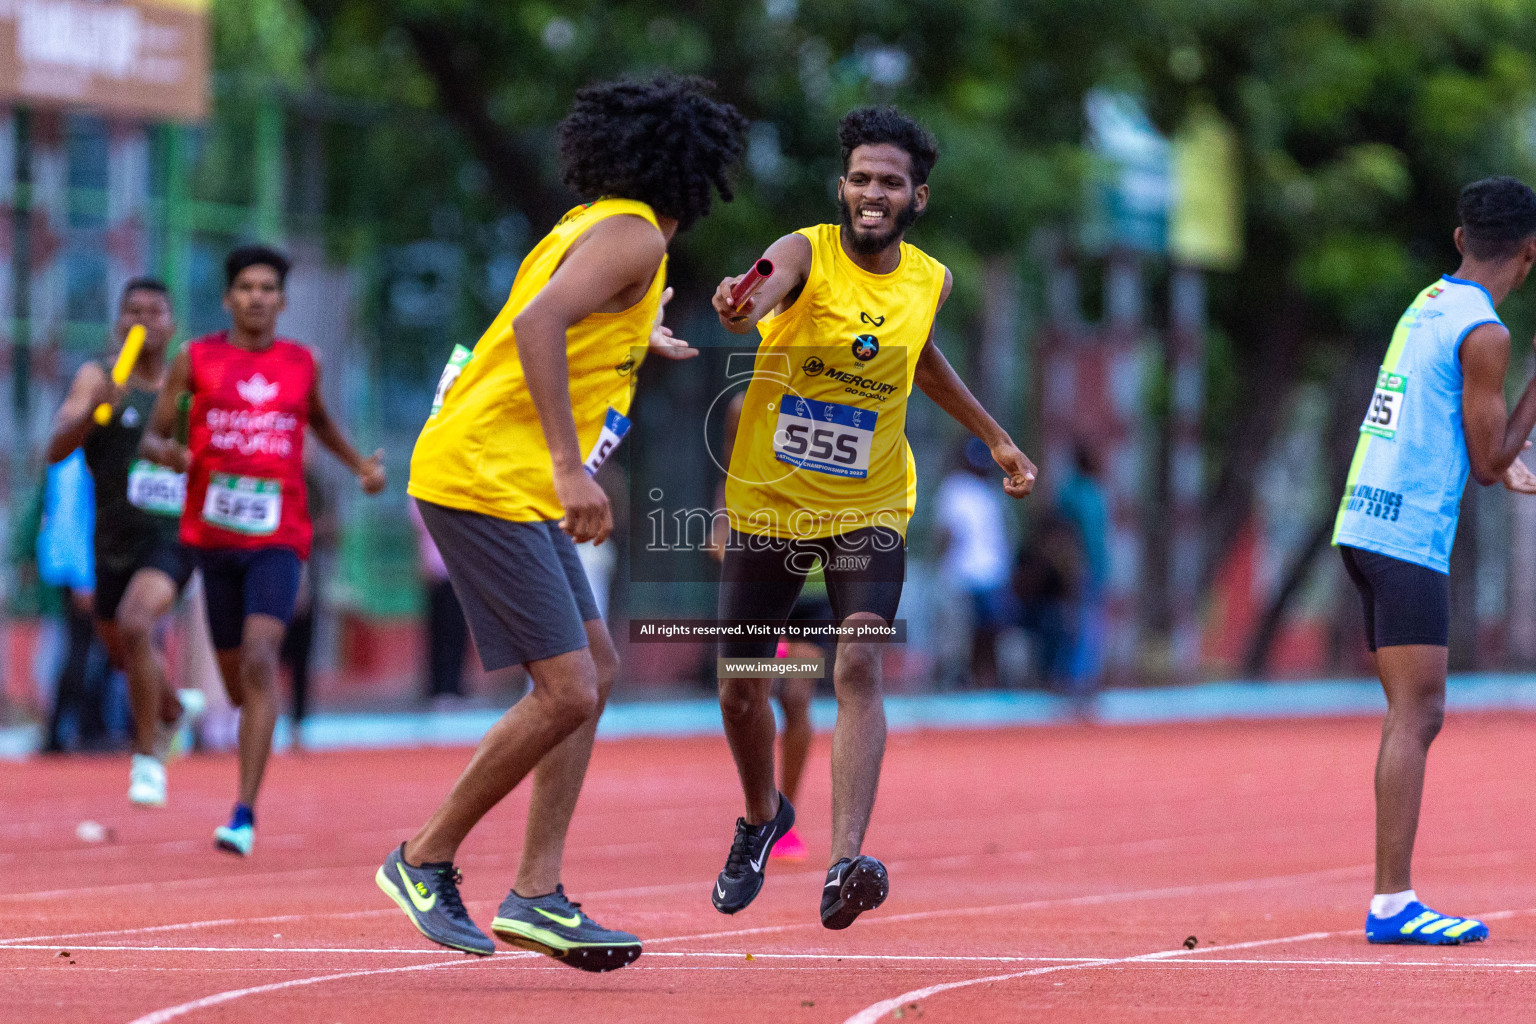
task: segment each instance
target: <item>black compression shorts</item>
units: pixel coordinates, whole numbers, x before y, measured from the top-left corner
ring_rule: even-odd
[[[149,546],[138,559],[120,568],[113,566],[112,562],[98,554],[94,603],[96,618],[106,622],[115,621],[120,604],[134,576],[145,569],[158,570],[171,578],[178,595],[184,589],[195,567],[191,553],[177,541],[162,539]]]
[[[867,527],[836,536],[811,540],[783,540],[732,531],[723,559],[718,615],[721,621],[752,620],[788,621],[807,574],[821,561],[833,620],[840,623],[856,612],[871,612],[890,624],[895,618],[900,601],[905,569],[905,541],[897,531],[886,527]],[[770,658],[775,652],[778,637],[721,642],[720,656],[733,658]]]
[[[1340,550],[1347,572],[1360,594],[1364,611],[1367,643],[1371,652],[1383,647],[1413,645],[1448,646],[1449,626],[1449,575],[1420,565],[1368,550],[1340,545]]]

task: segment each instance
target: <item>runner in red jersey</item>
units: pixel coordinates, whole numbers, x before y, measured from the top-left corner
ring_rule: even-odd
[[[229,824],[214,832],[218,847],[248,857],[254,842],[254,807],[271,744],[277,711],[274,687],[283,639],[293,614],[303,561],[308,558],[312,535],[303,472],[303,444],[306,427],[354,472],[366,494],[378,493],[385,485],[381,451],[366,459],[358,453],[328,413],[321,394],[319,362],[307,347],[275,336],[277,316],[285,307],[284,286],[289,263],[282,254],[261,246],[237,248],[226,261],[226,303],[234,328],[191,341],[174,361],[141,444],[144,457],[188,473],[188,491],[179,534],[202,570],[210,629],[231,703],[240,709],[240,795]],[[182,395],[191,394],[187,447],[172,438]]]

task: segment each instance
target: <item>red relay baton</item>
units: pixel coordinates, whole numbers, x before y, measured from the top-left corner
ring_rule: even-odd
[[[764,258],[757,260],[752,269],[736,284],[731,293],[732,309],[738,309],[760,288],[763,283],[773,272],[773,263],[769,260]]]

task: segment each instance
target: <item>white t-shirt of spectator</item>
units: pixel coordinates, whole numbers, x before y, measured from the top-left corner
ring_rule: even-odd
[[[935,497],[937,523],[949,534],[949,545],[943,557],[943,572],[957,585],[968,591],[985,591],[1001,586],[1007,581],[1010,545],[1005,522],[1000,487],[967,472],[953,472],[942,481]]]

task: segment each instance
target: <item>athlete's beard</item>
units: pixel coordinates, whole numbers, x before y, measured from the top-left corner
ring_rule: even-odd
[[[859,255],[872,256],[881,252],[898,240],[915,221],[919,214],[915,202],[911,202],[894,215],[890,231],[876,235],[867,234],[861,235],[856,227],[852,204],[843,198],[839,202],[840,212],[840,223],[850,248]]]

